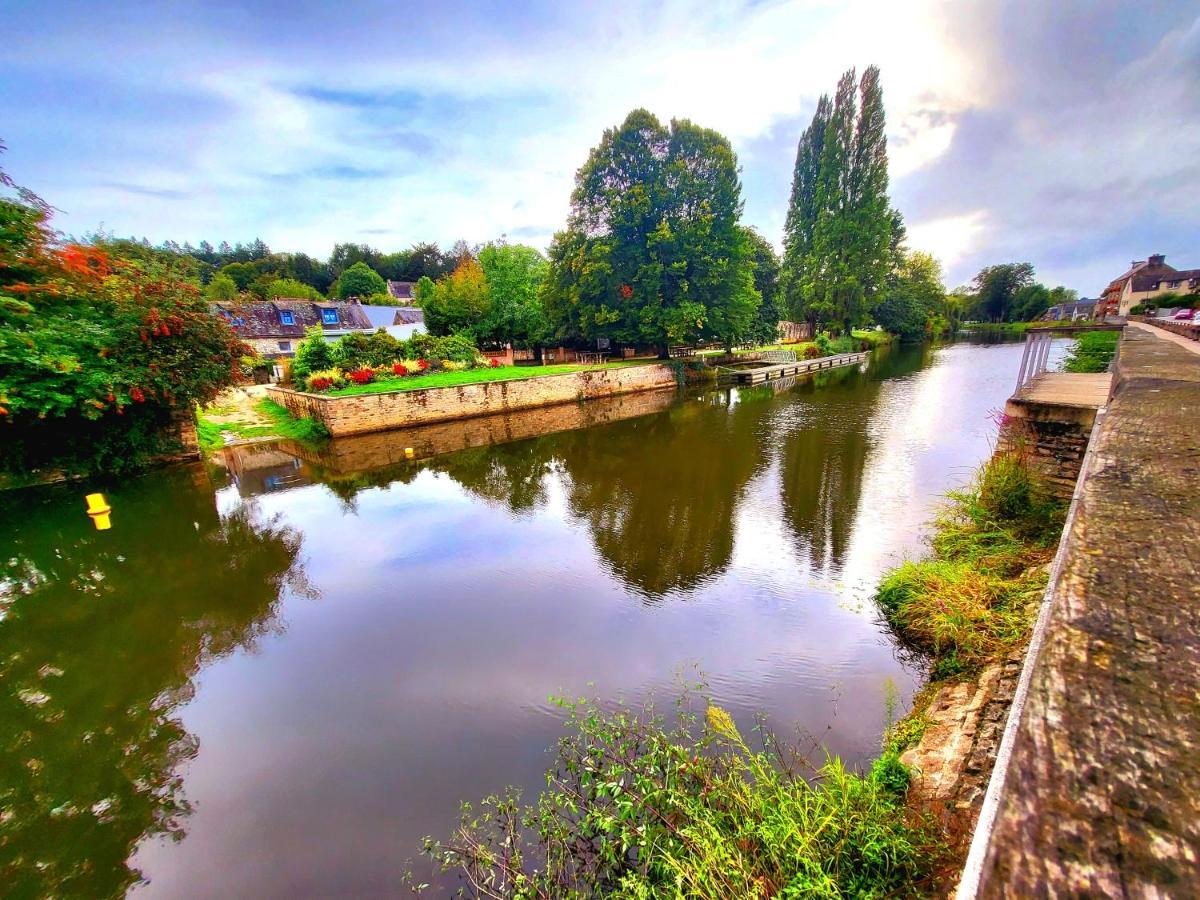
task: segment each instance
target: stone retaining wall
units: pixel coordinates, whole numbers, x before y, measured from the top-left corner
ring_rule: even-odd
[[[958,897],[1193,897],[1200,882],[1200,591],[1197,586],[1200,556],[1200,355],[1146,330],[1128,328],[1118,350],[1115,391],[1093,440],[1048,595],[1044,619],[1022,677],[1026,686],[1005,737]]]
[[[997,444],[997,452],[1008,452],[1022,449],[1028,452],[1035,468],[1045,479],[1058,499],[1069,500],[1074,490],[1096,417],[1097,410],[1077,406],[1053,405],[1042,402],[1030,403],[1014,398],[1008,401]]]
[[[305,416],[322,423],[333,436],[360,434],[574,402],[600,397],[677,387],[675,370],[668,365],[648,364],[591,370],[510,381],[486,382],[448,387],[343,396],[332,396],[300,392],[278,387],[268,388],[268,396],[297,416]]]
[[[1200,341],[1200,323],[1183,321],[1174,321],[1145,316],[1130,316],[1130,320],[1141,322],[1196,341]]]

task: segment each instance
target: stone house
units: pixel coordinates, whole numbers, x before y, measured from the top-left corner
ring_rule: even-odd
[[[387,280],[387,287],[389,295],[396,301],[398,305],[407,306],[411,306],[414,300],[415,282],[391,280]]]
[[[1151,301],[1160,306],[1170,306],[1170,295],[1191,293],[1200,290],[1200,269],[1178,270],[1166,264],[1164,254],[1150,255],[1147,260],[1132,262],[1129,269],[1105,288],[1097,308],[1097,315],[1101,317],[1106,314],[1128,315],[1133,306]]]
[[[346,334],[357,332],[373,332],[375,328],[358,301],[313,301],[298,299],[278,298],[270,301],[218,302],[212,304],[214,313],[226,319],[237,336],[265,358],[290,357],[294,355],[297,343],[304,338],[308,327],[320,326],[327,340],[332,341]]]
[[[404,341],[417,333],[424,332],[424,313],[421,308],[410,306],[396,306],[362,305],[361,310],[368,318],[375,329],[383,328],[393,337]]]

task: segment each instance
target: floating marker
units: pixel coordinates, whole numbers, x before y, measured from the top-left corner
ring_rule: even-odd
[[[410,459],[414,457],[414,449],[411,447],[407,447],[404,451],[406,458],[410,458]]]
[[[102,493],[86,494],[87,514],[92,519],[97,530],[109,530],[111,526],[110,514],[112,509],[107,503]]]

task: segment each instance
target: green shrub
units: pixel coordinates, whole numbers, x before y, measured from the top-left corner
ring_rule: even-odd
[[[999,454],[983,467],[968,489],[951,494],[951,502],[938,517],[932,543],[934,558],[925,561],[905,563],[883,579],[875,598],[885,616],[906,641],[933,656],[932,676],[936,679],[964,674],[1004,654],[1025,641],[1034,608],[1047,582],[1044,567],[1061,531],[1065,507],[1049,493],[1022,453]]]
[[[908,774],[895,755],[884,757],[865,778],[847,771],[835,757],[814,770],[770,735],[762,734],[763,750],[749,748],[726,711],[709,705],[701,722],[683,704],[672,727],[652,711],[604,710],[591,703],[566,704],[570,733],[560,741],[557,761],[536,804],[522,805],[516,792],[490,797],[477,806],[465,805],[460,825],[448,842],[426,841],[426,851],[447,871],[458,870],[471,884],[488,886],[488,897],[541,897],[720,898],[916,896],[927,886],[946,851],[934,822],[905,810]]]
[[[1120,337],[1120,331],[1102,331],[1100,332],[1086,332],[1079,334],[1076,342],[1064,362],[1064,370],[1068,372],[1081,373],[1097,373],[1107,371],[1116,353]]]
[[[312,326],[306,330],[306,338],[299,342],[291,367],[292,378],[299,380],[304,378],[314,371],[332,368],[335,363],[333,349],[325,339],[320,326]]]

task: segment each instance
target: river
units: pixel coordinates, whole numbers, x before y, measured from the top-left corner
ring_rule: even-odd
[[[905,708],[922,675],[881,626],[869,598],[883,570],[921,551],[925,525],[944,492],[964,483],[991,451],[997,416],[1015,380],[1022,344],[885,348],[865,367],[767,387],[655,393],[416,432],[342,440],[316,452],[273,446],[239,449],[217,465],[180,466],[119,483],[32,489],[0,495],[0,875],[12,895],[265,896],[393,894],[423,835],[448,835],[460,803],[515,784],[536,792],[562,725],[551,695],[672,701],[682,683],[699,679],[746,730],[760,711],[778,732],[803,735],[858,765],[877,752],[890,694]],[[112,530],[97,533],[84,513],[82,494],[101,487],[113,505]]]

